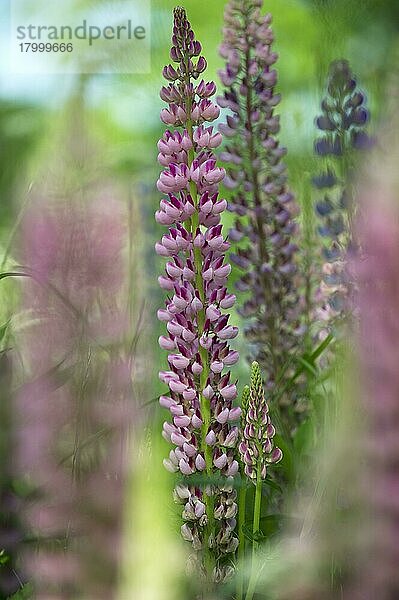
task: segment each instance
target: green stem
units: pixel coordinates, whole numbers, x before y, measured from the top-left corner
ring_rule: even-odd
[[[261,510],[262,490],[261,463],[259,464],[257,470],[257,474],[255,496],[254,509],[253,528],[253,532],[254,536],[259,531]],[[253,558],[256,553],[258,546],[258,542],[253,539]]]
[[[258,578],[259,575],[255,566],[256,555],[259,543],[255,539],[255,535],[258,533],[260,525],[261,506],[262,494],[262,488],[261,465],[260,460],[257,469],[256,485],[254,506],[253,529],[252,558],[252,562],[251,575],[245,600],[252,600],[255,590]]]
[[[239,501],[238,505],[239,509],[238,516],[238,534],[239,538],[238,555],[238,565],[237,592],[237,600],[242,600],[243,596],[244,580],[244,570],[245,548],[245,535],[243,529],[245,524],[246,514],[246,498],[247,490],[243,472],[242,474],[241,479],[241,486],[239,496]]]

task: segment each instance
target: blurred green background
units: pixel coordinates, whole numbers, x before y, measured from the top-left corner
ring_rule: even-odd
[[[159,170],[156,144],[164,128],[159,119],[162,68],[168,61],[174,1],[168,0],[151,0],[151,72],[145,75],[29,76],[10,73],[3,55],[0,77],[0,251],[7,256],[6,264],[13,262],[13,239],[18,236],[18,224],[21,212],[36,197],[41,195],[96,194],[106,187],[133,206],[132,226],[134,255],[137,266],[132,284],[136,306],[132,313],[136,316],[143,301],[145,309],[139,344],[139,364],[137,375],[142,409],[150,416],[151,427],[143,442],[144,455],[149,448],[152,458],[152,470],[147,467],[137,475],[146,490],[157,483],[160,502],[167,503],[171,482],[162,470],[161,459],[167,452],[167,444],[160,439],[161,423],[164,416],[154,400],[163,390],[158,381],[158,370],[166,365],[166,355],[158,349],[157,339],[162,327],[156,320],[156,311],[163,301],[156,281],[163,262],[153,252],[153,245],[161,231],[152,218],[160,200],[155,185]],[[313,157],[314,119],[318,112],[330,60],[341,58],[348,59],[362,89],[366,92],[371,113],[370,129],[375,132],[384,118],[386,101],[386,84],[396,50],[399,21],[399,2],[393,0],[267,0],[264,9],[272,14],[276,40],[274,49],[281,55],[277,65],[279,76],[278,90],[283,98],[278,111],[281,116],[281,141],[287,148],[290,185],[302,205],[308,196],[311,176],[318,170],[317,160]],[[216,78],[222,61],[218,54],[223,18],[224,2],[217,0],[188,0],[183,3],[208,63],[207,79]],[[155,589],[159,591],[165,566],[153,581],[149,565],[154,565],[161,554],[170,550],[162,531],[169,531],[169,525],[158,515],[156,542],[146,558],[142,555],[143,577],[149,583],[148,599]],[[1,283],[0,298],[2,324],[11,317],[16,307],[15,292],[19,283]],[[142,506],[141,536],[145,537],[146,518],[150,521],[157,509],[157,502],[148,502],[149,494],[140,492],[138,501]],[[240,388],[246,383],[245,360],[233,374],[241,379]],[[0,31],[8,27],[6,10],[2,16]],[[170,515],[174,509],[167,506],[162,514]],[[178,517],[170,520],[177,529]],[[235,344],[242,350],[242,338]],[[163,485],[166,492],[164,496],[159,492]]]

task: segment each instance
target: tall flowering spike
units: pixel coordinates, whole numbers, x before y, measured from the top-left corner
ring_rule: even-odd
[[[325,239],[324,254],[326,261],[323,267],[323,283],[317,292],[323,307],[318,310],[318,316],[331,324],[338,318],[344,317],[348,310],[348,302],[352,293],[353,283],[346,269],[346,260],[348,252],[353,255],[358,249],[353,229],[355,206],[349,180],[354,164],[355,151],[370,148],[372,141],[364,130],[370,116],[365,106],[365,96],[357,87],[356,81],[346,60],[336,60],[331,64],[327,85],[327,94],[321,103],[322,113],[316,120],[316,124],[322,135],[315,141],[315,153],[325,160],[325,170],[313,180],[315,187],[323,192],[323,197],[317,201],[316,211],[321,222],[318,228],[319,234]]]
[[[219,75],[226,89],[223,96],[218,98],[219,105],[231,112],[219,129],[228,139],[220,158],[228,164],[224,185],[231,190],[229,209],[237,215],[230,237],[238,246],[231,259],[244,273],[236,285],[240,291],[249,292],[249,297],[240,308],[240,312],[247,321],[245,333],[254,346],[250,354],[260,362],[267,376],[268,385],[273,386],[290,353],[297,345],[303,330],[300,317],[301,307],[298,296],[298,275],[296,263],[297,246],[295,241],[297,230],[294,218],[298,211],[293,197],[287,187],[286,169],[282,159],[286,152],[277,139],[280,118],[274,113],[281,96],[275,92],[277,72],[273,67],[277,60],[277,54],[272,50],[273,36],[270,13],[262,17],[260,10],[263,2],[257,0],[231,0],[225,10],[224,40],[220,48],[221,56],[226,59],[226,65]]]
[[[250,478],[255,480],[259,474],[262,479],[266,477],[268,465],[276,463],[280,461],[282,457],[282,452],[279,448],[274,446],[273,439],[275,433],[275,429],[271,421],[269,414],[269,408],[265,398],[264,390],[260,368],[258,362],[253,362],[251,368],[251,376],[247,410],[245,420],[245,426],[243,430],[242,439],[239,445],[239,451],[243,462],[245,466],[245,474]]]
[[[170,229],[156,245],[157,254],[167,257],[165,273],[159,277],[160,286],[167,291],[165,306],[157,312],[159,319],[166,323],[166,334],[159,338],[160,347],[168,351],[169,370],[160,372],[160,378],[169,388],[168,393],[160,398],[161,405],[170,411],[172,420],[164,423],[163,432],[165,439],[174,445],[164,464],[167,469],[188,476],[204,472],[208,476],[232,477],[239,471],[234,451],[238,435],[238,427],[231,425],[240,418],[240,408],[232,408],[237,392],[235,383],[231,381],[229,367],[237,362],[239,353],[229,348],[229,341],[237,336],[238,328],[229,324],[230,315],[225,313],[235,303],[235,296],[227,292],[227,279],[232,267],[224,260],[229,244],[222,231],[221,216],[228,203],[218,195],[218,186],[226,172],[217,166],[213,150],[222,142],[222,135],[206,124],[219,116],[219,109],[210,99],[215,91],[215,83],[195,82],[206,68],[206,60],[200,55],[201,45],[195,38],[184,9],[175,8],[171,55],[174,65],[166,66],[163,73],[169,84],[161,89],[161,97],[168,105],[161,113],[161,121],[176,128],[167,129],[158,144],[160,164],[164,167],[158,181],[158,189],[165,194],[156,215],[156,220]],[[204,490],[191,486],[176,489],[175,497],[184,503],[182,536],[191,543],[209,577],[212,569],[214,580],[222,581],[228,572],[219,561],[224,556],[235,551],[238,542],[234,534],[236,510],[235,493],[228,481],[225,488],[208,487]]]

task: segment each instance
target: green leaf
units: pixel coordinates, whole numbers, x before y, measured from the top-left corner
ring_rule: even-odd
[[[294,456],[293,449],[291,445],[290,440],[285,439],[285,437],[280,434],[276,433],[274,439],[275,445],[281,449],[283,453],[283,458],[278,464],[273,467],[274,469],[278,468],[282,469],[285,475],[289,481],[293,481],[295,476],[294,460]]]
[[[224,477],[215,473],[214,475],[207,475],[206,472],[197,472],[188,476],[183,476],[179,478],[182,483],[188,486],[193,486],[204,487],[208,485],[213,485],[219,487],[226,485],[227,481],[226,477]],[[236,481],[233,485],[235,486]]]
[[[334,338],[332,334],[329,334],[314,351],[313,351],[308,360],[306,358],[302,357],[303,364],[298,367],[293,375],[286,384],[280,389],[278,389],[277,394],[273,397],[273,401],[276,402],[290,389],[296,380],[307,368],[304,364],[312,366],[316,361],[332,341]],[[297,361],[301,363],[301,359],[297,357]]]
[[[265,516],[260,519],[261,530],[264,538],[269,538],[274,535],[280,531],[283,524],[284,519],[285,519],[284,515],[278,514],[274,514]]]
[[[314,433],[314,427],[312,419],[308,419],[300,424],[295,434],[293,442],[295,450],[299,455],[303,453],[312,445]]]
[[[284,492],[283,491],[280,485],[273,480],[269,477],[267,477],[263,480],[263,484],[267,486],[280,493]]]
[[[4,272],[0,273],[0,280],[9,277],[30,277],[30,275],[26,273],[20,272]]]
[[[28,584],[23,586],[20,590],[10,597],[9,600],[28,600],[32,598],[33,598],[33,590],[31,585],[29,584]]]
[[[299,356],[298,361],[304,368],[304,370],[308,371],[313,377],[317,377],[318,373],[318,371],[311,362],[310,362],[304,357],[300,357]]]
[[[159,401],[159,396],[157,396],[153,398],[144,403],[140,406],[140,408],[144,408]]]
[[[266,536],[260,530],[254,533],[251,527],[247,525],[243,525],[242,530],[246,538],[251,542],[261,542],[266,539]]]
[[[10,323],[10,319],[0,326],[0,342],[2,342],[6,334],[8,327]]]

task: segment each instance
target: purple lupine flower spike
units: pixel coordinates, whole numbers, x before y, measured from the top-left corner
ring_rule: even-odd
[[[357,86],[356,80],[346,60],[336,60],[331,63],[327,87],[327,94],[321,103],[322,113],[316,120],[316,125],[323,134],[315,142],[315,152],[327,162],[326,170],[312,180],[316,188],[323,191],[323,198],[319,198],[316,204],[316,212],[320,220],[318,231],[325,241],[323,252],[326,261],[322,267],[323,281],[317,292],[317,302],[320,306],[316,311],[316,318],[325,322],[329,329],[350,313],[350,303],[354,285],[346,268],[348,253],[353,256],[358,250],[358,245],[353,228],[356,208],[349,180],[352,174],[356,150],[368,150],[374,142],[364,130],[369,120],[369,113],[365,106],[365,95]]]
[[[251,368],[251,378],[250,382],[249,397],[246,393],[246,400],[247,406],[245,412],[245,420],[243,427],[242,439],[239,445],[239,450],[244,467],[245,474],[252,480],[256,479],[258,470],[262,479],[266,479],[267,469],[267,465],[279,462],[282,458],[282,452],[279,448],[274,446],[273,439],[275,433],[275,429],[270,419],[269,410],[265,397],[259,363],[253,362]]]
[[[159,191],[165,193],[155,219],[170,229],[156,245],[156,253],[167,258],[164,275],[159,277],[160,286],[168,292],[164,307],[158,311],[158,318],[166,324],[166,334],[159,338],[160,347],[168,351],[169,370],[160,372],[160,380],[169,387],[169,392],[160,398],[160,404],[171,412],[172,421],[164,423],[163,436],[174,446],[164,464],[167,469],[188,476],[204,472],[209,477],[216,475],[227,478],[226,486],[219,488],[212,486],[202,490],[194,486],[180,486],[175,491],[175,498],[184,503],[182,537],[191,542],[209,576],[209,555],[212,555],[213,580],[223,579],[227,572],[219,563],[219,558],[236,550],[238,540],[234,535],[236,506],[235,493],[229,480],[239,471],[234,449],[238,435],[237,427],[232,424],[240,418],[240,411],[232,405],[238,391],[227,368],[237,362],[239,353],[229,348],[229,341],[238,335],[237,327],[230,325],[227,310],[233,306],[236,297],[227,291],[227,280],[231,267],[225,260],[225,253],[229,246],[220,221],[227,204],[218,194],[218,184],[224,179],[225,171],[217,166],[213,151],[222,141],[222,135],[207,124],[218,117],[219,109],[210,99],[215,91],[215,84],[198,78],[206,66],[200,43],[196,40],[183,8],[177,7],[174,12],[171,58],[175,65],[167,65],[162,73],[169,82],[161,91],[161,97],[168,105],[161,113],[161,121],[181,129],[167,129],[158,144],[160,164],[164,167],[157,184]]]
[[[271,14],[262,16],[260,12],[262,4],[260,0],[230,0],[225,11],[224,40],[220,48],[220,54],[226,61],[226,67],[219,73],[226,90],[218,100],[219,105],[230,112],[219,129],[229,139],[220,156],[228,166],[224,185],[231,190],[229,209],[237,215],[230,237],[238,246],[231,259],[244,273],[236,285],[240,291],[249,292],[249,297],[240,308],[240,312],[247,321],[245,333],[254,346],[250,355],[261,363],[269,386],[273,387],[283,366],[287,363],[289,353],[298,345],[304,331],[301,315],[301,303],[298,294],[297,248],[296,241],[297,227],[294,220],[298,210],[292,194],[288,189],[286,170],[282,159],[287,150],[281,147],[276,136],[279,130],[279,117],[274,113],[281,96],[275,92],[277,73],[273,66],[278,58],[272,47],[274,36],[270,26]]]

